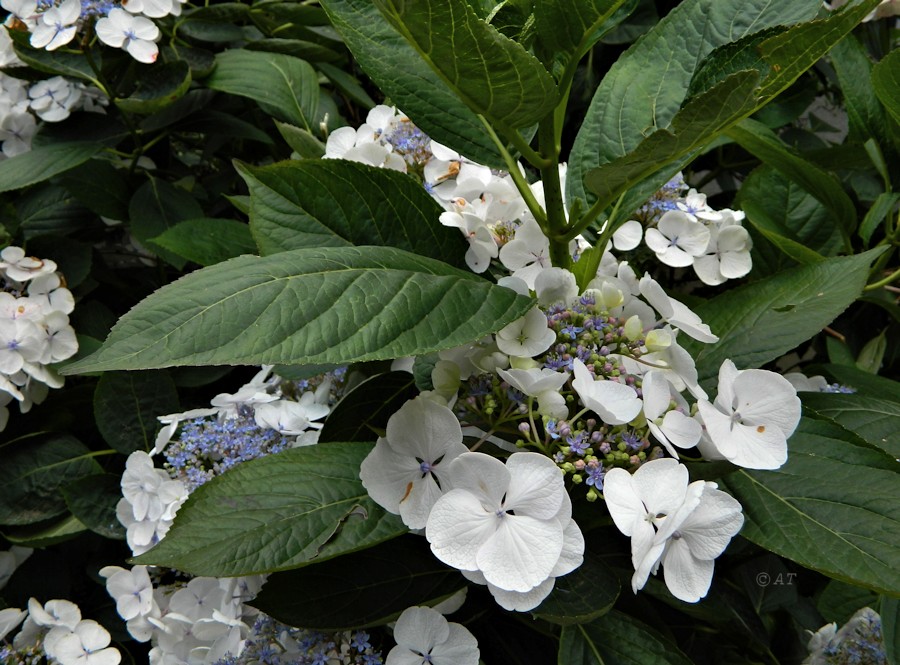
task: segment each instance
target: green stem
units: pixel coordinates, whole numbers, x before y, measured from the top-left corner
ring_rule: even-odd
[[[560,147],[557,142],[554,115],[550,114],[541,121],[538,132],[540,148],[543,154],[547,155],[551,163],[541,170],[547,218],[547,226],[545,232],[550,242],[550,258],[553,266],[571,270],[572,262],[568,247],[569,242],[566,236],[568,228],[565,212],[565,208],[559,175],[558,158]]]
[[[519,152],[526,161],[536,168],[541,169],[549,166],[551,161],[538,152],[532,149],[517,130],[498,124],[498,127],[505,137]]]
[[[520,171],[519,166],[506,149],[505,145],[491,125],[483,116],[479,115],[479,119],[487,130],[488,134],[497,147],[506,164],[510,175],[523,198],[528,208],[541,228],[545,230],[547,223],[546,214],[535,197],[528,183]]]
[[[900,268],[899,268],[887,277],[877,282],[868,285],[864,287],[863,291],[873,291],[888,285],[892,282],[900,278]]]

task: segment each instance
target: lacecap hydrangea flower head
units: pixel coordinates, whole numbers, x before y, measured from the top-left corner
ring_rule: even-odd
[[[550,241],[508,175],[480,165],[429,139],[396,109],[376,106],[360,129],[344,128],[330,136],[325,155],[403,171],[418,178],[444,210],[440,222],[459,229],[469,244],[465,260],[472,271],[505,273],[498,283],[537,300],[537,306],[493,335],[438,354],[431,373],[431,387],[396,411],[360,471],[364,486],[378,503],[427,538],[435,555],[474,582],[486,585],[501,607],[522,611],[534,609],[549,595],[557,578],[581,565],[585,542],[572,514],[570,492],[595,502],[603,498],[617,527],[632,540],[635,592],[661,567],[672,595],[694,603],[709,592],[715,560],[744,524],[740,503],[710,482],[689,483],[687,469],[677,460],[684,451],[750,468],[775,469],[787,460],[787,439],[800,421],[799,400],[787,379],[766,370],[742,370],[725,361],[714,402],[700,385],[694,360],[679,343],[685,336],[709,345],[719,338],[688,306],[668,294],[648,271],[642,276],[612,252],[635,249],[643,238],[658,261],[670,267],[691,267],[702,281],[712,286],[749,273],[751,243],[739,211],[712,209],[703,196],[676,176],[614,234],[586,288],[579,289],[574,273],[551,264]],[[543,206],[543,183],[534,182],[528,195]],[[569,247],[575,261],[589,246],[577,239]],[[485,443],[493,444],[493,453],[473,452]]]

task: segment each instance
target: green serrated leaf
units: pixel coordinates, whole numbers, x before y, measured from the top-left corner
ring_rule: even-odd
[[[856,361],[856,366],[860,369],[873,374],[877,374],[881,368],[882,364],[887,348],[887,344],[886,335],[887,329],[883,329],[880,334],[868,341],[860,351]]]
[[[339,60],[346,55],[346,51],[338,50],[309,41],[298,39],[276,38],[268,38],[250,42],[245,46],[248,50],[283,54],[318,63],[323,62],[333,62]]]
[[[243,254],[255,254],[257,250],[247,224],[231,219],[198,218],[179,222],[161,234],[152,239],[153,243],[201,266],[209,266]]]
[[[583,179],[587,171],[630,153],[653,130],[667,127],[684,102],[691,79],[699,63],[717,47],[772,26],[808,20],[816,16],[821,6],[816,0],[804,0],[788,3],[773,3],[767,0],[688,0],[680,3],[637,42],[610,68],[594,95],[568,160],[567,200],[592,198],[585,191]]]
[[[63,518],[48,523],[44,522],[38,524],[16,527],[4,530],[4,538],[14,545],[33,548],[42,548],[57,544],[71,539],[88,530],[74,515],[68,515]]]
[[[801,393],[802,402],[822,415],[832,419],[844,427],[895,458],[900,458],[900,403],[867,395],[858,394],[822,393]]]
[[[293,449],[244,463],[196,489],[180,509],[169,532],[157,546],[133,561],[140,564],[162,565],[198,575],[222,577],[288,570],[367,548],[405,533],[407,529],[398,517],[384,512],[368,495],[358,477],[359,466],[373,446],[365,443],[332,443]]]
[[[127,220],[128,203],[133,191],[124,170],[115,168],[110,162],[98,159],[93,159],[66,172],[60,182],[76,199],[99,215],[115,220]]]
[[[251,194],[250,228],[263,255],[294,249],[358,245],[383,245],[396,247],[463,267],[466,242],[457,230],[441,225],[439,219],[442,209],[418,182],[400,173],[343,160],[296,160],[257,168],[239,163],[238,170],[247,183]]]
[[[385,430],[389,418],[407,401],[418,395],[413,375],[407,372],[395,371],[369,378],[357,386],[336,405],[326,420],[319,436],[319,441],[375,441],[379,436],[376,432]]]
[[[886,110],[892,115],[895,121],[900,122],[900,50],[894,49],[875,65],[872,71],[871,79],[874,91]]]
[[[444,82],[396,30],[392,28],[370,0],[323,0],[322,5],[361,67],[387,96],[396,104],[431,138],[480,163],[497,168],[506,168],[505,164],[477,116],[459,100]]]
[[[856,228],[857,216],[854,204],[845,192],[839,180],[798,155],[790,149],[770,130],[760,123],[747,119],[726,131],[727,136],[753,155],[776,169],[785,177],[802,187],[826,207],[848,245],[850,235]]]
[[[465,587],[465,579],[455,570],[437,561],[421,537],[409,535],[394,539],[371,548],[312,566],[271,575],[262,591],[252,602],[253,606],[287,625],[301,625],[309,629],[327,631],[358,629],[383,624],[392,620],[410,605],[433,605]]]
[[[90,451],[79,441],[70,435],[53,433],[45,433],[18,439],[5,445],[2,449],[4,460],[4,482],[0,484],[0,524],[13,525],[23,525],[37,523],[65,513],[67,509],[60,488],[82,477],[102,473],[102,469],[89,455]]]
[[[104,537],[124,541],[126,534],[125,529],[116,517],[116,505],[122,499],[121,476],[113,474],[100,474],[81,478],[61,488],[67,506],[77,520],[92,531]]]
[[[830,54],[830,60],[838,77],[844,106],[847,113],[849,124],[849,138],[853,141],[863,142],[870,138],[876,140],[883,145],[888,145],[887,130],[885,112],[878,99],[872,83],[872,74],[873,64],[861,43],[851,34],[846,37],[833,48]]]
[[[187,62],[183,60],[178,60],[170,63],[162,63],[143,71],[136,90],[129,97],[115,100],[115,104],[122,110],[129,113],[142,114],[150,114],[155,113],[170,105],[185,95],[190,87],[192,79],[190,69]]]
[[[856,368],[851,361],[850,366],[829,364],[810,367],[808,373],[821,372],[827,375],[830,379],[853,389],[858,393],[900,403],[900,382],[873,375]]]
[[[289,124],[275,121],[276,127],[288,146],[302,158],[316,159],[322,157],[325,153],[325,145],[309,131]]]
[[[116,450],[127,455],[136,450],[148,451],[154,447],[156,434],[160,425],[156,418],[160,415],[177,412],[179,408],[178,396],[173,382],[166,372],[121,372],[104,374],[98,383],[94,395],[94,416],[99,430],[105,441]]]
[[[854,256],[830,258],[820,262],[786,270],[768,278],[728,291],[695,308],[696,312],[721,339],[716,344],[704,345],[686,339],[684,346],[695,357],[702,384],[716,377],[722,361],[729,358],[741,368],[756,368],[778,357],[818,333],[858,297],[866,283],[870,263],[882,253],[881,248]]]
[[[745,522],[741,535],[764,548],[836,579],[894,595],[900,593],[900,570],[896,565],[896,544],[900,535],[900,486],[897,462],[884,453],[868,447],[850,432],[829,421],[803,417],[799,427],[789,441],[789,456],[786,464],[776,471],[751,471],[742,469],[722,479],[723,484],[743,506]]]
[[[16,196],[16,210],[19,220],[19,228],[26,242],[34,238],[48,234],[64,236],[89,227],[97,221],[96,216],[87,208],[79,204],[78,200],[65,188],[48,183],[43,183]]]
[[[150,296],[125,315],[115,327],[99,353],[64,369],[68,373],[115,369],[146,369],[180,365],[237,364],[334,364],[405,357],[460,345],[495,331],[525,314],[533,300],[442,263],[393,248],[371,247],[342,247],[286,251],[266,257],[243,256],[191,273]]]
[[[512,129],[529,127],[548,115],[557,105],[558,92],[552,77],[538,60],[532,56],[520,45],[504,36],[477,16],[465,0],[420,0],[414,3],[403,0],[376,0],[376,4],[394,28],[398,30],[451,89],[474,112]]]
[[[770,233],[789,241],[777,246],[789,256],[802,263],[815,262],[826,256],[835,256],[843,246],[842,234],[829,210],[800,186],[784,177],[772,167],[764,165],[753,170],[743,183],[735,201],[735,206],[745,211],[751,223],[768,237]]]
[[[609,21],[624,5],[634,5],[628,0],[543,0],[534,4],[534,13],[536,28],[541,39],[551,52],[568,54],[572,57],[579,58],[611,28],[603,25],[608,21],[615,26],[616,21]]]
[[[288,55],[236,49],[217,54],[215,70],[204,82],[208,88],[249,98],[258,102],[263,109],[278,119],[309,130],[315,126],[319,113],[319,90],[317,76],[311,66],[303,60]]]
[[[574,571],[556,579],[554,587],[549,596],[531,612],[538,618],[558,625],[567,626],[591,622],[609,611],[619,596],[620,585],[617,577],[600,557],[586,553],[583,564]]]
[[[873,591],[835,580],[831,580],[822,592],[817,601],[816,606],[826,622],[837,622],[840,626],[847,622],[856,611],[863,607],[873,607],[879,598]]]
[[[591,623],[563,628],[561,633],[558,663],[562,665],[691,665],[691,661],[680,651],[676,645],[647,625],[624,613],[614,610]]]
[[[64,172],[85,162],[101,151],[104,147],[101,143],[94,141],[76,141],[50,144],[36,147],[27,152],[0,162],[0,193],[17,189],[43,181]]]

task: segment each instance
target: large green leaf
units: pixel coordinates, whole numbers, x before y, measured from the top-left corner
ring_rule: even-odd
[[[764,165],[753,170],[745,180],[735,200],[735,206],[745,211],[750,222],[760,231],[774,233],[800,246],[789,251],[782,244],[781,249],[798,261],[808,263],[797,256],[797,252],[818,254],[812,260],[820,260],[824,257],[836,255],[842,247],[842,235],[833,214],[799,185],[786,178],[770,166]]]
[[[608,72],[595,93],[568,161],[567,199],[587,198],[583,183],[584,175],[593,168],[629,153],[654,129],[667,127],[687,96],[688,87],[696,67],[714,48],[774,25],[789,24],[814,18],[822,5],[815,0],[803,0],[787,3],[775,3],[765,0],[689,0],[682,2],[619,59]]]
[[[256,100],[264,110],[280,120],[310,130],[316,126],[319,114],[319,89],[317,76],[312,67],[305,61],[288,55],[236,49],[217,54],[215,71],[204,81],[208,88]]]
[[[537,31],[544,44],[552,51],[556,53],[562,52],[578,59],[604,33],[603,24],[627,3],[632,4],[627,0],[544,0],[534,4],[534,18]]]
[[[411,605],[433,604],[464,588],[465,580],[457,571],[439,562],[431,552],[423,537],[409,535],[386,542],[369,549],[344,556],[319,564],[272,575],[252,605],[283,623],[315,630],[330,631],[356,629],[385,624]]]
[[[871,78],[875,93],[883,105],[896,121],[900,123],[900,50],[894,49],[873,67]]]
[[[614,610],[591,623],[562,628],[558,661],[559,665],[691,665],[691,661],[670,641],[645,624],[624,613]]]
[[[888,665],[900,665],[900,599],[883,596],[882,595],[879,610],[882,621],[883,636]]]
[[[671,120],[670,127],[654,131],[623,157],[587,172],[585,183],[599,198],[604,207],[610,205],[634,183],[694,154],[728,128],[751,114],[790,86],[797,78],[858,24],[869,10],[875,7],[877,0],[864,0],[859,4],[838,12],[828,18],[787,28],[774,28],[763,33],[753,34],[733,44],[728,44],[714,52],[697,72],[690,85],[691,95]],[[758,76],[758,86],[753,90],[750,76],[752,72]]]
[[[23,63],[41,72],[78,78],[99,86],[96,73],[83,55],[76,53],[68,53],[64,51],[49,51],[42,48],[38,49],[31,46],[29,32],[25,30],[8,30],[16,54]],[[93,54],[97,67],[101,64],[99,52],[95,50]]]
[[[243,463],[195,490],[179,510],[172,528],[158,545],[135,560],[139,563],[162,565],[198,575],[222,577],[288,570],[370,547],[408,531],[399,518],[386,513],[369,497],[358,476],[359,465],[373,447],[365,443],[330,443],[298,448]]]
[[[862,142],[874,137],[882,146],[888,146],[886,118],[884,110],[879,102],[872,81],[873,64],[861,43],[851,34],[836,45],[830,53],[830,60],[836,72],[849,122],[849,139]]]
[[[900,402],[863,394],[815,393],[800,393],[803,403],[814,409],[819,413],[830,418],[875,446],[880,448],[895,458],[900,458]]]
[[[459,99],[404,38],[385,19],[370,0],[321,0],[334,26],[338,30],[361,67],[387,96],[425,132],[433,139],[454,149],[469,158],[493,167],[505,168],[504,162],[475,114]]]
[[[475,112],[512,129],[529,127],[550,113],[558,103],[558,93],[554,80],[541,63],[517,43],[504,36],[492,26],[481,20],[465,0],[418,0],[412,3],[401,0],[374,0],[376,4],[392,25],[399,31],[452,90]]]
[[[798,155],[782,142],[775,133],[760,123],[747,119],[727,131],[727,135],[750,153],[779,171],[784,177],[797,184],[829,209],[830,215],[849,243],[849,235],[855,230],[857,219],[855,206],[844,190],[839,180]]]
[[[98,534],[110,539],[125,540],[126,532],[116,515],[116,505],[122,499],[121,476],[107,473],[83,477],[61,489],[67,506],[74,516],[82,524]]]
[[[729,358],[740,368],[756,368],[778,357],[819,332],[858,298],[866,282],[869,265],[883,250],[878,249],[850,257],[837,257],[787,270],[768,278],[725,292],[694,309],[720,338],[716,344],[704,345],[685,339],[685,347],[694,355],[702,382],[715,378],[722,362]]]
[[[261,253],[265,255],[293,249],[358,245],[383,245],[396,247],[463,267],[466,243],[459,231],[442,225],[438,220],[443,210],[417,181],[401,173],[343,160],[296,160],[263,167],[237,166],[249,187],[251,198],[250,227]]]
[[[743,505],[745,521],[741,534],[761,547],[837,579],[894,595],[900,594],[900,569],[897,565],[896,545],[900,537],[900,466],[889,456],[871,447],[850,432],[827,420],[804,417],[789,443],[788,462],[776,471],[739,470],[722,478],[722,483]]]
[[[27,152],[0,162],[0,192],[5,192],[37,183],[64,172],[89,160],[105,147],[99,142],[95,141],[77,141],[50,144],[33,148]]]
[[[64,369],[66,373],[118,369],[145,369],[194,364],[344,364],[357,361],[399,358],[457,346],[496,331],[521,316],[533,305],[530,299],[455,268],[393,248],[365,247],[340,247],[288,251],[266,257],[243,256],[191,273],[145,299],[119,321],[99,352]]]
[[[82,477],[102,473],[102,469],[91,457],[88,450],[80,441],[66,434],[46,433],[15,440],[0,448],[3,458],[4,481],[0,485],[0,524],[15,525],[32,524],[66,513],[67,507],[59,488]]]
[[[248,225],[237,220],[227,219],[200,218],[186,220],[178,223],[152,239],[153,243],[201,266],[212,265],[243,254],[252,254],[257,251]]]
[[[105,441],[116,450],[126,455],[137,450],[148,451],[153,448],[159,425],[157,416],[179,411],[178,395],[174,383],[166,371],[149,372],[123,372],[103,374],[94,392],[94,416],[99,430]]]
[[[146,245],[161,257],[179,269],[183,268],[186,262],[181,256],[153,243],[152,240],[180,221],[202,217],[204,212],[197,200],[186,191],[168,181],[150,176],[135,192],[129,203],[129,215],[132,231],[137,239]]]
[[[808,374],[825,373],[831,380],[836,381],[845,386],[854,389],[857,393],[900,403],[900,382],[895,381],[866,372],[857,368],[851,363],[850,365],[826,364],[809,368]]]
[[[620,589],[619,579],[603,559],[588,552],[581,566],[571,573],[556,579],[554,587],[549,596],[536,608],[532,612],[537,618],[560,625],[567,626],[593,621],[610,610],[618,597]]]
[[[115,104],[122,110],[130,113],[145,114],[151,114],[160,111],[184,96],[190,87],[192,78],[190,69],[187,62],[182,59],[167,63],[162,63],[143,71],[136,90],[128,98],[115,99]]]

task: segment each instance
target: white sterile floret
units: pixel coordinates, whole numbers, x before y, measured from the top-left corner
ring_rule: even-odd
[[[745,276],[752,268],[752,261],[750,251],[752,247],[752,241],[748,231],[740,225],[735,224],[719,227],[712,227],[709,245],[703,255],[695,258],[693,264],[694,270],[698,277],[707,285],[718,285],[729,279],[734,279]]]
[[[535,279],[534,287],[539,303],[545,307],[559,302],[567,305],[578,296],[579,291],[574,274],[566,269],[550,267],[540,272]]]
[[[428,607],[410,607],[405,610],[398,619],[394,628],[394,637],[397,644],[387,655],[385,665],[478,665],[480,654],[476,639],[466,628],[457,623],[448,622],[440,612]]]
[[[531,289],[535,289],[535,279],[542,270],[551,267],[549,240],[543,233],[537,222],[533,218],[528,218],[516,229],[515,236],[513,240],[505,244],[499,251],[499,258],[502,264],[512,272],[513,276],[523,279]]]
[[[644,230],[642,224],[635,220],[629,220],[620,226],[613,234],[612,239],[613,247],[619,251],[629,251],[635,249],[640,243],[644,235]]]
[[[39,19],[36,0],[2,0],[0,6],[10,13],[4,24],[9,26],[13,25],[14,20],[24,23],[29,31],[33,28]]]
[[[154,587],[145,566],[141,565],[134,567],[130,570],[115,566],[106,566],[99,571],[100,575],[106,579],[106,589],[110,596],[115,600],[118,614],[127,621],[131,620],[137,617],[149,615],[153,611],[155,604],[153,596]]]
[[[462,443],[462,431],[458,420],[451,410],[446,407],[422,398],[417,398],[404,404],[388,421],[385,438],[379,438],[375,447],[362,463],[360,473],[361,482],[372,498],[389,512],[400,515],[406,525],[414,530],[425,527],[430,512],[446,486],[446,470],[452,460],[468,450]]]
[[[30,108],[41,119],[50,122],[56,122],[68,118],[77,103],[81,100],[82,92],[76,85],[61,76],[57,76],[37,82],[29,88],[28,93],[30,100]]]
[[[691,337],[701,342],[708,343],[717,342],[719,338],[711,332],[709,326],[703,323],[697,315],[682,303],[669,297],[662,288],[648,273],[641,279],[639,285],[641,295],[659,314],[662,319]]]
[[[787,460],[787,439],[795,430],[800,420],[801,404],[794,387],[783,376],[769,371],[756,369],[738,370],[732,361],[725,360],[719,370],[718,395],[713,405],[702,399],[698,401],[699,415],[706,433],[697,446],[706,459],[725,459],[739,466],[755,469],[778,469]]]
[[[261,427],[274,429],[287,436],[297,436],[309,429],[318,429],[322,427],[321,423],[312,422],[328,415],[330,411],[329,406],[317,403],[314,392],[304,392],[299,401],[281,400],[259,404],[254,409],[255,422]]]
[[[20,282],[26,282],[39,276],[55,273],[57,269],[57,264],[49,259],[39,259],[35,257],[27,256],[22,248],[14,246],[9,246],[0,251],[0,267],[9,279]]]
[[[30,40],[31,45],[36,48],[44,48],[50,52],[68,43],[74,38],[77,28],[76,23],[81,13],[81,0],[65,0],[60,5],[54,6],[42,13],[32,33]]]
[[[10,112],[0,118],[0,143],[2,143],[2,154],[6,157],[12,157],[30,151],[32,140],[37,128],[37,123],[32,114],[25,112]]]
[[[426,537],[438,559],[465,572],[474,581],[486,583],[502,605],[521,611],[536,607],[553,587],[553,578],[570,572],[580,564],[585,544],[580,531],[571,518],[571,502],[565,489],[562,473],[553,461],[538,453],[513,453],[505,464],[496,458],[480,453],[463,453],[449,467],[451,489],[435,503],[427,522]]]
[[[0,611],[0,642],[27,617],[27,612],[21,610],[16,608],[6,608]]]
[[[133,15],[121,8],[113,8],[108,15],[98,20],[95,26],[96,35],[103,43],[113,47],[123,49],[139,62],[148,63],[154,63],[158,56],[158,47],[155,42],[160,36],[158,27],[146,17]]]
[[[54,658],[62,665],[117,665],[121,660],[121,654],[116,648],[108,646],[111,640],[110,635],[105,629],[96,622],[91,620],[82,620],[73,629],[64,632],[58,629],[53,629],[46,637],[44,641],[44,648],[48,656]]]
[[[534,357],[549,349],[556,339],[556,333],[548,327],[548,322],[545,314],[539,308],[533,308],[523,317],[507,325],[496,334],[496,342],[499,349],[507,355],[525,357]]]
[[[829,385],[824,376],[818,375],[808,377],[799,372],[791,372],[783,375],[786,380],[794,387],[797,392],[822,392]]]
[[[153,18],[161,18],[171,14],[175,15],[179,15],[181,11],[181,5],[184,0],[130,0],[122,5],[132,14],[142,14],[145,16]]]
[[[632,588],[635,593],[645,585],[650,574],[655,573],[661,563],[664,567],[667,587],[674,596],[686,602],[696,602],[708,592],[713,572],[713,560],[722,553],[730,540],[741,528],[743,521],[740,504],[730,496],[716,489],[715,483],[697,481],[688,485],[688,469],[674,459],[664,458],[645,462],[633,475],[620,468],[610,469],[604,479],[604,496],[611,516],[618,529],[631,539],[632,564],[636,570],[632,578]]]
[[[466,202],[461,206],[457,206],[457,211],[450,211],[442,213],[438,220],[445,226],[458,228],[463,234],[469,244],[465,259],[468,266],[473,272],[480,273],[486,271],[490,264],[490,260],[498,256],[498,248],[496,242],[484,216],[485,208]]]
[[[689,409],[686,402],[668,381],[663,373],[657,370],[651,370],[644,375],[642,383],[642,391],[643,407],[648,426],[651,432],[673,457],[679,458],[675,448],[690,448],[696,445],[700,438],[702,431],[700,424],[688,415]],[[674,401],[675,408],[671,408]]]
[[[674,267],[685,267],[691,265],[696,257],[701,256],[705,251],[710,241],[710,233],[706,226],[690,218],[686,213],[680,210],[671,210],[664,213],[657,224],[657,228],[649,228],[645,234],[645,241],[648,247],[656,253],[658,259],[665,264]]]
[[[575,378],[572,383],[573,387],[578,394],[584,406],[593,411],[606,423],[612,425],[620,425],[630,422],[641,412],[642,402],[634,388],[622,383],[607,379],[596,379],[580,359],[574,358],[573,365]]]

